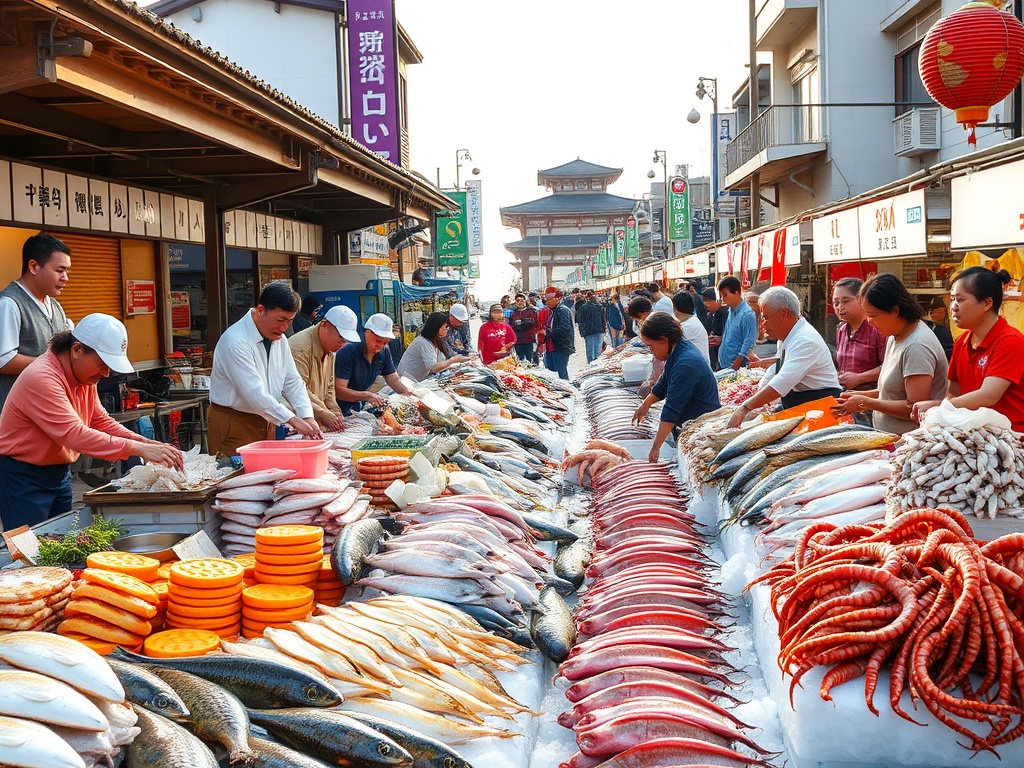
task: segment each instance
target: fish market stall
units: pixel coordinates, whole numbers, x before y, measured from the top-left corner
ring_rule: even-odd
[[[382,413],[355,416],[312,460],[281,458],[286,467],[265,466],[217,478],[217,484],[191,490],[100,489],[91,499],[100,516],[134,515],[136,496],[157,525],[171,522],[152,502],[187,499],[218,551],[164,562],[141,552],[116,552],[108,541],[86,556],[79,581],[65,569],[19,568],[0,581],[0,616],[33,607],[27,631],[12,632],[45,658],[71,643],[85,668],[112,670],[120,688],[109,695],[118,708],[91,732],[98,746],[64,730],[50,712],[30,710],[0,694],[0,717],[15,715],[10,727],[31,736],[17,754],[0,752],[0,764],[21,764],[29,750],[47,746],[38,765],[119,765],[125,752],[131,764],[213,765],[218,758],[262,757],[301,766],[336,762],[341,753],[368,765],[481,766],[524,768],[536,763],[534,754],[553,668],[547,658],[566,652],[576,634],[564,599],[580,569],[552,563],[556,541],[573,542],[578,534],[564,529],[567,502],[561,499],[559,459],[576,422],[572,391],[536,372],[510,369],[469,371],[439,382],[415,404],[395,395]],[[46,572],[60,573],[66,582],[29,588],[22,583]],[[280,455],[315,445],[287,441],[272,446]],[[16,653],[5,651],[0,636],[0,659],[28,672]],[[98,692],[84,685],[82,692],[92,702]]]
[[[1015,764],[1024,757],[1019,661],[1024,641],[1020,609],[1020,541],[1017,531],[1016,494],[1008,485],[1021,468],[1018,438],[990,424],[955,423],[955,419],[987,418],[978,412],[943,413],[935,411],[921,429],[908,433],[890,454],[883,433],[840,426],[799,435],[799,423],[769,422],[741,431],[723,431],[722,417],[690,425],[690,439],[680,447],[680,461],[702,522],[719,527],[723,555],[722,580],[729,593],[746,589],[753,642],[791,763],[797,766],[914,766]],[[989,471],[988,492],[962,492],[975,476]],[[918,508],[950,506],[945,512]]]

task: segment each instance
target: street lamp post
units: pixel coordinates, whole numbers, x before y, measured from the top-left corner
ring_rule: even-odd
[[[468,149],[457,149],[455,157],[455,172],[456,176],[455,181],[455,188],[460,189],[460,169],[462,166],[460,160],[464,160],[469,162],[473,162]],[[474,166],[470,172],[474,175],[480,175],[480,170],[478,167]]]
[[[710,216],[714,241],[719,239],[715,208],[719,194],[718,161],[718,134],[717,127],[714,123],[718,113],[717,88],[717,78],[700,76],[697,81],[696,96],[702,100],[707,96],[711,98],[712,102],[711,136],[710,185]],[[701,115],[696,109],[692,109],[687,117],[688,122],[695,124],[699,122]]]
[[[663,173],[663,217],[661,226],[663,259],[667,260],[669,255],[669,208],[668,187],[667,164],[666,151],[655,149],[653,156],[652,163],[662,165]],[[648,178],[652,179],[656,177],[653,169],[648,172]]]

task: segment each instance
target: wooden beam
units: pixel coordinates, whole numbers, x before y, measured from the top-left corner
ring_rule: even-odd
[[[118,131],[109,125],[42,104],[35,100],[19,94],[9,93],[0,101],[0,122],[64,141],[71,141],[109,151],[118,144]]]
[[[274,136],[254,125],[242,125],[221,115],[184,94],[160,87],[137,77],[94,54],[90,59],[57,58],[57,82],[108,103],[121,106],[128,111],[195,135],[204,137],[219,144],[269,161],[285,168],[298,171],[301,163],[296,156],[300,149],[290,136]]]
[[[55,76],[51,63],[48,59],[38,59],[38,48],[31,46],[19,46],[17,47],[0,47],[0,94],[4,94],[30,87],[49,83],[54,81]]]
[[[226,210],[250,206],[274,198],[280,197],[292,192],[312,188],[318,184],[317,169],[313,163],[311,154],[306,153],[302,160],[302,170],[296,174],[270,176],[248,183],[229,186],[221,190],[220,201]]]

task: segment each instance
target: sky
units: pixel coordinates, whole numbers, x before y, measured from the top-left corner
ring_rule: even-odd
[[[719,111],[727,111],[733,94],[747,81],[747,0],[648,0],[642,4],[605,0],[521,0],[515,4],[477,0],[396,0],[397,17],[423,55],[424,62],[408,69],[408,97],[411,167],[436,183],[439,167],[441,188],[454,188],[457,150],[468,149],[474,162],[461,161],[460,180],[463,184],[473,166],[479,167],[482,184],[484,251],[476,294],[481,300],[500,297],[516,274],[504,244],[520,239],[519,231],[501,226],[499,209],[547,195],[537,183],[537,171],[580,159],[624,170],[610,193],[638,199],[651,188],[647,173],[653,169],[660,185],[663,170],[651,162],[655,149],[667,151],[669,174],[677,164],[689,163],[691,177],[709,172],[711,99],[698,100],[695,93],[699,76],[719,79]],[[685,118],[693,107],[703,114],[695,126]]]

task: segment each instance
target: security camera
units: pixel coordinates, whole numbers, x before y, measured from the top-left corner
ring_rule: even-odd
[[[649,170],[647,176],[650,180],[655,178],[655,173],[653,170]]]
[[[694,124],[698,123],[700,121],[701,117],[700,113],[695,109],[691,109],[686,118],[689,123]]]

